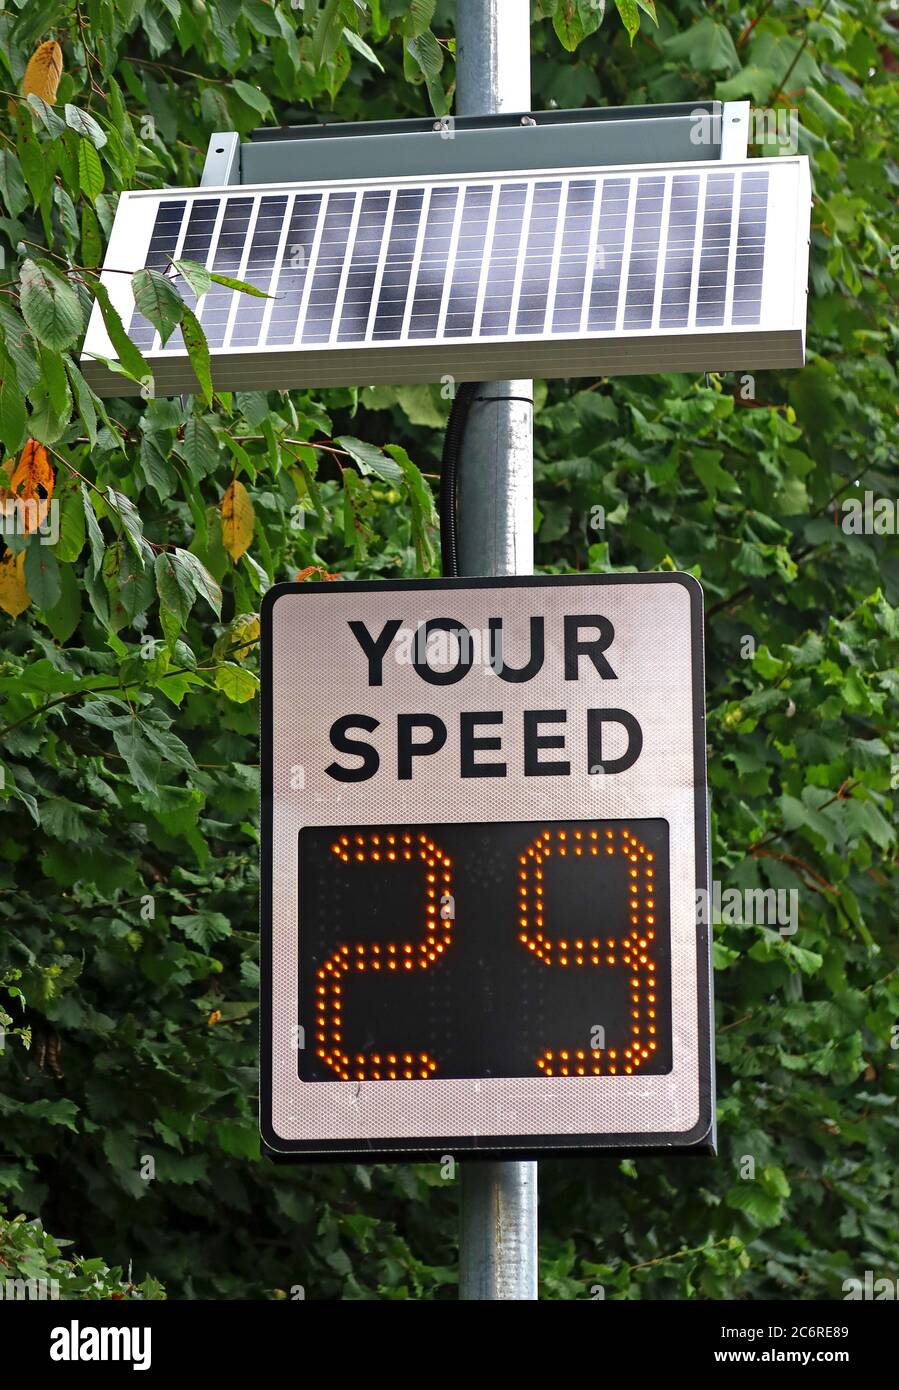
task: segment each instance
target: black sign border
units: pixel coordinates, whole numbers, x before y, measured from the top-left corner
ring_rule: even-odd
[[[704,682],[703,589],[694,576],[675,571],[646,573],[481,577],[423,580],[305,582],[274,585],[264,594],[261,606],[261,703],[260,990],[260,1130],[264,1154],[276,1162],[286,1163],[358,1160],[379,1161],[434,1161],[446,1155],[462,1155],[467,1159],[534,1159],[542,1157],[605,1155],[623,1157],[658,1154],[715,1155],[716,1147],[714,1065],[712,1027],[711,924],[696,922],[699,1087],[700,1117],[691,1131],[569,1135],[456,1136],[390,1140],[284,1140],[272,1126],[272,871],[273,836],[272,615],[278,599],[287,595],[341,592],[435,592],[443,590],[678,583],[687,589],[690,601],[693,702],[694,810],[697,891],[709,892],[709,849]]]

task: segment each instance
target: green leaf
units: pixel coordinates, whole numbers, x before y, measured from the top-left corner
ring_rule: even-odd
[[[48,627],[58,642],[63,643],[67,642],[77,628],[81,614],[81,591],[72,566],[64,563],[59,569],[60,595],[54,607],[44,612],[44,618]]]
[[[616,7],[632,44],[640,26],[639,12],[636,0],[615,0]]]
[[[98,150],[107,144],[107,135],[93,117],[87,112],[71,104],[65,104],[65,121],[68,126],[90,142]]]
[[[53,609],[60,597],[60,590],[59,568],[57,559],[51,547],[42,543],[41,538],[33,536],[25,552],[24,575],[26,587],[35,605],[42,610]]]
[[[84,503],[79,484],[73,479],[57,489],[55,499],[59,506],[59,539],[53,547],[56,558],[65,565],[70,565],[78,559],[84,546],[86,536],[85,513]]]
[[[362,56],[369,62],[383,72],[384,68],[376,54],[366,42],[357,34],[345,27],[343,31],[343,39]]]
[[[422,33],[430,27],[436,10],[436,0],[408,0],[408,7],[404,22],[404,32],[409,36],[414,36]]]
[[[595,5],[588,0],[558,0],[552,13],[554,31],[563,47],[570,52],[574,52],[585,37],[598,29],[604,18],[605,0],[599,0]]]
[[[224,663],[215,670],[215,684],[232,702],[243,703],[253,698],[259,687],[259,678],[243,667],[233,663]]]
[[[434,562],[432,534],[439,524],[433,494],[427,481],[402,447],[397,445],[387,445],[387,451],[401,469],[407,485],[411,502],[412,530],[418,564],[423,573],[431,572]]]
[[[81,211],[81,257],[83,266],[94,268],[100,265],[103,257],[103,240],[97,215],[93,207],[85,202]]]
[[[185,307],[184,302],[168,279],[154,269],[144,268],[137,271],[132,277],[131,285],[135,303],[139,311],[159,331],[162,342],[166,343],[174,329],[181,320]]]
[[[27,418],[27,413],[23,396],[18,384],[14,365],[4,352],[0,354],[0,440],[9,454],[15,454],[24,442]]]
[[[402,481],[403,469],[382,450],[375,446],[351,436],[338,436],[334,442],[343,448],[354,459],[363,475],[374,473],[385,481],[395,483]]]
[[[254,1125],[241,1125],[232,1121],[222,1121],[215,1126],[216,1139],[223,1152],[240,1159],[254,1161],[260,1157],[260,1141],[258,1131]]]
[[[155,436],[149,433],[143,433],[140,445],[140,467],[146,481],[155,491],[160,500],[164,501],[173,494],[176,483],[176,470],[170,466],[169,461],[162,452]]]
[[[340,0],[326,0],[318,15],[312,43],[312,60],[315,68],[319,69],[331,59],[339,43],[343,27]]]
[[[242,80],[233,78],[230,83],[230,87],[243,102],[263,117],[273,114],[270,99],[257,88]]]
[[[209,424],[201,415],[195,413],[190,416],[185,424],[183,438],[179,450],[187,463],[192,475],[198,480],[214,471],[219,461],[219,448],[216,436]]]
[[[213,396],[210,355],[205,333],[193,312],[185,306],[182,318],[182,331],[185,344],[203,398],[208,406],[212,406]]]
[[[189,551],[181,549],[175,549],[173,558],[176,568],[189,576],[195,593],[206,600],[218,618],[221,614],[222,594],[220,586],[199,559]]]
[[[739,483],[720,466],[723,455],[722,451],[695,447],[689,452],[690,464],[709,494],[714,498],[719,489],[728,492],[739,491]]]
[[[82,480],[81,489],[84,513],[91,553],[91,573],[95,578],[99,573],[102,565],[106,547],[105,541],[94,510],[86,484]]]
[[[20,305],[24,319],[36,338],[47,347],[60,351],[72,345],[80,335],[83,325],[80,304],[74,288],[70,283],[45,264],[26,259],[20,269]]]
[[[108,292],[99,278],[91,280],[91,288],[100,306],[105,327],[110,340],[117,354],[120,365],[124,373],[132,379],[144,383],[152,383],[152,374],[148,363],[126,333],[120,316],[110,299]]]
[[[92,447],[97,444],[97,414],[92,393],[79,368],[69,356],[65,355],[63,359],[76,400],[80,417],[89,441]]]
[[[38,349],[42,376],[41,384],[46,393],[54,414],[63,421],[68,421],[72,402],[71,393],[63,360],[59,353],[42,346]]]
[[[219,284],[235,291],[259,298],[270,298],[274,297],[248,282],[217,273],[210,272],[209,277],[211,282]]]
[[[101,163],[95,145],[88,140],[83,139],[79,142],[78,153],[79,185],[83,193],[93,202],[102,193],[104,186],[104,177]]]
[[[203,265],[188,259],[180,259],[172,262],[174,269],[187,281],[198,300],[209,291],[211,283],[211,274]]]
[[[22,391],[28,393],[39,380],[40,372],[35,342],[22,319],[13,309],[3,296],[0,296],[0,326],[6,351],[14,363],[18,382]]]
[[[117,750],[126,763],[130,775],[137,792],[154,793],[159,785],[161,762],[160,756],[147,740],[138,721],[134,720],[128,728],[116,728],[112,734]]]
[[[145,553],[146,543],[143,537],[143,527],[140,515],[131,499],[109,487],[106,495],[109,505],[119,520],[126,540],[142,569],[145,563]]]
[[[728,28],[707,15],[696,23],[663,40],[663,50],[668,57],[683,60],[695,73],[720,72],[734,73],[740,66],[740,59]]]
[[[35,206],[39,204],[52,181],[54,165],[35,135],[31,111],[26,103],[16,103],[15,118],[17,135],[16,145],[20,166],[26,182],[32,194]]]
[[[0,194],[7,210],[12,217],[16,218],[25,210],[29,203],[28,191],[22,173],[22,167],[16,154],[5,146],[0,148]]]
[[[443,65],[443,53],[433,33],[429,29],[407,40],[407,50],[421,69],[426,78],[433,79],[441,72]]]
[[[172,924],[180,929],[188,939],[199,945],[203,950],[207,950],[215,943],[231,935],[231,926],[227,918],[222,913],[206,909],[190,914],[172,916]]]
[[[176,562],[174,552],[159,552],[155,562],[155,573],[157,588],[161,606],[176,618],[180,629],[185,625],[196,596],[196,590],[192,575],[186,567]]]
[[[38,117],[46,130],[54,138],[65,129],[65,124],[59,117],[50,105],[35,93],[29,93],[27,100],[28,104]]]

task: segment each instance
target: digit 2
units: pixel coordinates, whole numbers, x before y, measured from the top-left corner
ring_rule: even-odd
[[[428,1054],[397,1051],[350,1054],[343,1047],[343,991],[345,982],[354,973],[429,970],[451,945],[453,920],[440,917],[439,904],[443,895],[452,893],[452,864],[450,858],[422,832],[413,837],[410,833],[378,831],[366,834],[340,835],[331,846],[331,852],[342,864],[377,864],[390,873],[402,865],[419,862],[424,868],[424,937],[417,943],[361,943],[340,945],[317,972],[316,995],[316,1053],[343,1081],[428,1079],[437,1071],[437,1062]]]

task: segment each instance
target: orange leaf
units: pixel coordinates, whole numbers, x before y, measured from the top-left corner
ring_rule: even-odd
[[[62,72],[63,58],[61,47],[55,40],[49,40],[39,45],[27,64],[22,84],[22,95],[35,94],[51,106],[55,103],[58,86]]]
[[[27,535],[41,526],[46,518],[55,485],[55,475],[49,462],[46,449],[31,437],[26,443],[18,462],[11,475],[9,483],[9,492],[22,505],[23,521],[22,533]]]
[[[0,607],[14,619],[30,605],[31,599],[26,588],[24,578],[24,551],[14,556],[8,549],[0,558]]]
[[[222,544],[232,560],[236,563],[249,547],[254,533],[255,515],[251,499],[244,485],[235,479],[226,490],[221,503]]]
[[[308,566],[296,573],[294,582],[300,583],[306,581],[313,575],[318,575],[322,581],[335,581],[341,578],[340,573],[330,573],[320,566]]]

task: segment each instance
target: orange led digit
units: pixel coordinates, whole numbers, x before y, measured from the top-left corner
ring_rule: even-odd
[[[635,972],[630,976],[632,1008],[629,1012],[630,1045],[623,1050],[628,1063],[624,1068],[625,1074],[633,1074],[658,1046],[651,1040],[646,1049],[639,1043],[643,1012],[642,988],[652,989],[655,962],[644,952],[655,935],[651,928],[655,918],[649,910],[654,907],[651,867],[653,855],[642,841],[625,826],[617,838],[611,829],[605,830],[607,856],[618,856],[630,866],[628,905],[633,912],[630,917],[631,931],[605,941],[610,953],[604,959],[598,954],[583,954],[583,941],[574,941],[574,956],[566,938],[554,941],[532,927],[531,914],[535,925],[544,925],[544,919],[536,913],[544,904],[543,864],[551,859],[554,845],[560,857],[565,855],[568,836],[566,830],[544,831],[519,860],[527,867],[522,874],[519,939],[546,966],[615,967],[619,950],[621,963]],[[545,1049],[536,1060],[536,1067],[546,1075],[596,1075],[617,1074],[617,1051],[591,1047],[589,1060],[582,1050],[574,1054],[585,1066],[569,1067],[567,1051],[558,1052],[561,1063],[556,1070],[552,1067],[553,1051]],[[534,882],[528,882],[529,869],[533,870]],[[655,1018],[655,1012],[648,1009],[646,1017]],[[581,831],[575,831],[575,839],[581,839]]]
[[[425,939],[417,944],[356,943],[352,950],[346,945],[339,946],[317,971],[316,1055],[343,1081],[427,1079],[437,1071],[437,1064],[427,1052],[420,1053],[416,1059],[409,1053],[399,1062],[396,1054],[358,1053],[352,1056],[343,1048],[341,1013],[343,985],[352,968],[361,973],[381,970],[381,955],[386,952],[388,970],[426,970],[451,943],[453,921],[451,917],[430,920],[437,915],[437,870],[441,870],[442,894],[449,895],[452,883],[451,860],[425,834],[419,834],[413,849],[406,853],[407,860],[417,857],[425,867]],[[357,834],[355,841],[361,848],[355,857],[358,862],[390,867],[396,860],[395,854],[381,855],[381,835],[374,833],[366,837]],[[343,852],[344,838],[331,846],[331,853],[342,863],[348,862]],[[396,835],[384,835],[387,845],[396,843]],[[402,843],[412,845],[412,837],[403,834]]]

